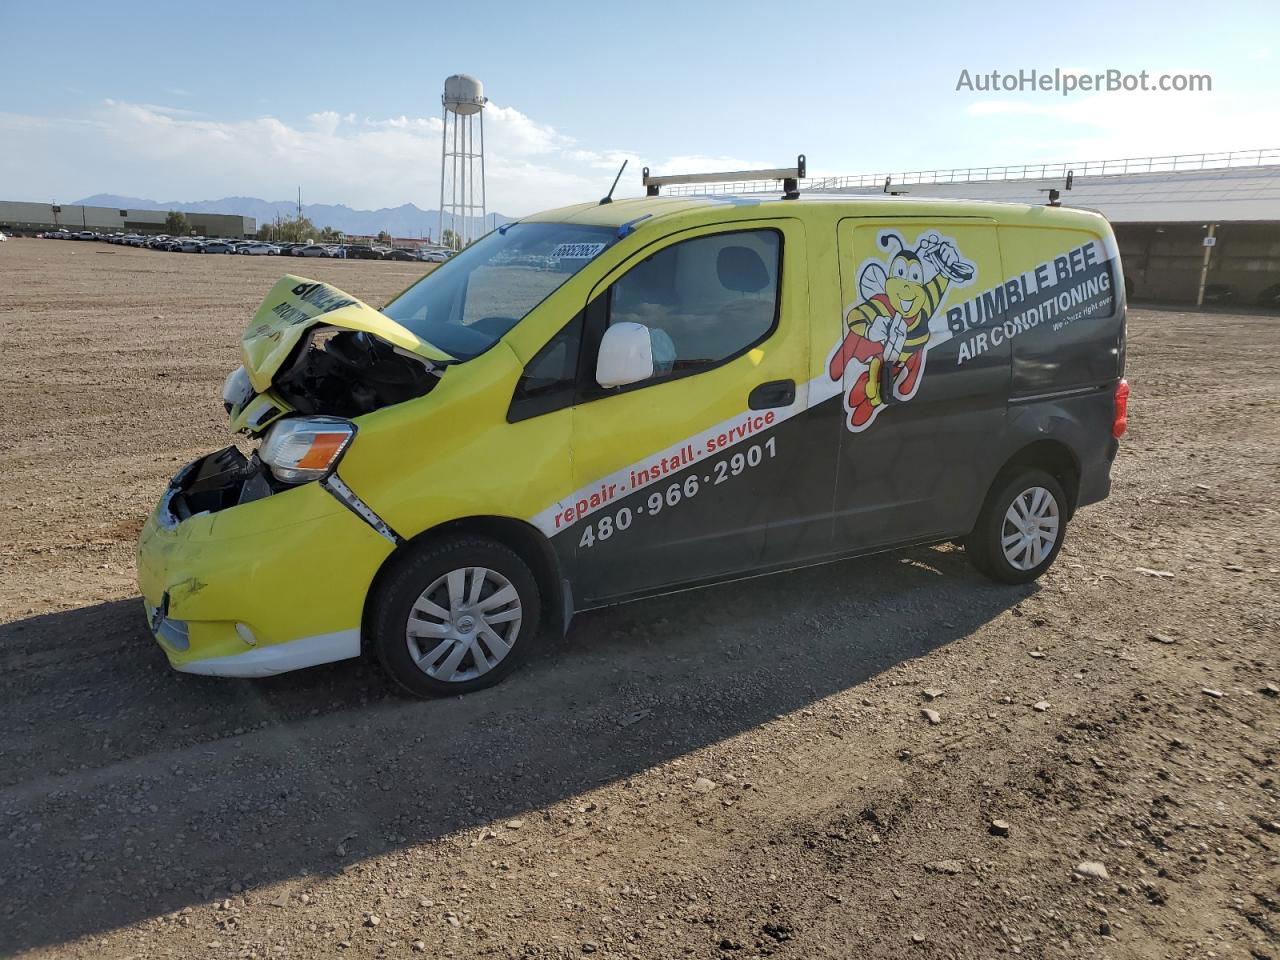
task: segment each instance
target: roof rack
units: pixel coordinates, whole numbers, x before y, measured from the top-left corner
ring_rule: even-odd
[[[795,168],[777,168],[713,173],[660,176],[651,176],[648,167],[643,168],[642,183],[646,188],[646,196],[658,196],[660,187],[668,185],[723,183],[768,180],[779,180],[783,182],[784,199],[796,199],[799,195],[798,181],[806,176],[806,158],[804,154],[799,154]]]
[[[1060,198],[1060,191],[1055,188],[1042,189],[1038,192],[1046,192],[1048,196],[1047,206],[1058,207],[1062,205]],[[1065,178],[1064,189],[1068,191],[1072,189],[1074,174],[1074,170],[1068,170]]]

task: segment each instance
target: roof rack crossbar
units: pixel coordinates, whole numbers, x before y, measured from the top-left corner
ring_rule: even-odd
[[[660,187],[671,185],[728,183],[767,180],[783,180],[785,194],[789,199],[798,196],[798,181],[806,176],[806,157],[802,154],[797,157],[797,166],[789,168],[776,168],[697,174],[687,174],[660,176],[651,176],[648,166],[643,169],[642,181],[648,196],[658,196]]]

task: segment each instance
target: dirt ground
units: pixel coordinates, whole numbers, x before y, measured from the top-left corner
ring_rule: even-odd
[[[133,580],[134,536],[173,470],[225,441],[220,382],[237,361],[237,335],[266,290],[286,269],[327,280],[377,305],[423,270],[412,264],[176,255],[73,242],[18,240],[0,248],[0,954],[45,957],[471,957],[802,958],[1280,958],[1280,698],[1280,524],[1280,319],[1133,308],[1130,321],[1131,434],[1122,446],[1112,498],[1079,514],[1056,566],[1037,586],[1006,589],[981,580],[952,546],[895,553],[589,613],[507,683],[467,698],[415,703],[396,696],[374,667],[353,661],[259,682],[177,675],[147,634]],[[1080,876],[1083,862],[1103,864],[1105,876]]]

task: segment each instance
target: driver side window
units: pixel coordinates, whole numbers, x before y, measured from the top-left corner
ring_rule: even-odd
[[[650,332],[655,374],[644,385],[708,370],[738,356],[765,339],[777,324],[782,235],[774,229],[755,229],[703,236],[670,245],[639,262],[611,286],[608,296],[608,325],[625,322],[643,324]]]

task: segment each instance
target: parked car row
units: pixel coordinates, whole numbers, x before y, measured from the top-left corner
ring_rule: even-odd
[[[90,231],[73,232],[63,231],[52,231],[36,235],[43,238],[105,242],[114,244],[176,252],[219,254],[272,255],[280,254],[279,247],[262,241],[196,237],[172,237],[168,235],[146,236],[135,234],[97,234]]]
[[[96,241],[174,252],[251,255],[270,255],[431,262],[443,262],[453,255],[451,251],[441,248],[425,248],[417,250],[371,245],[319,243],[269,243],[264,241],[197,237],[145,236],[134,234],[102,234],[91,231],[75,231],[59,230],[37,234],[38,237],[67,240]]]
[[[443,262],[451,256],[453,252],[439,248],[423,248],[418,250],[372,245],[352,244],[286,243],[279,246],[281,255],[309,257],[327,257],[351,259],[363,259],[430,262]]]
[[[1213,306],[1230,306],[1245,299],[1238,298],[1236,289],[1228,284],[1218,283],[1206,284],[1204,291],[1204,303]],[[1260,292],[1254,300],[1254,305],[1270,309],[1280,309],[1280,284],[1273,284]]]
[[[80,240],[95,241],[100,239],[104,239],[104,236],[88,230],[80,231],[69,231],[64,229],[60,229],[55,231],[50,231],[35,234],[39,238],[43,238],[67,240]]]

